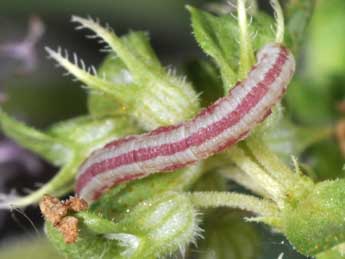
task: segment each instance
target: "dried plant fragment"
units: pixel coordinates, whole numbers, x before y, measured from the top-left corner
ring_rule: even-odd
[[[78,226],[79,220],[75,217],[71,216],[67,216],[63,218],[58,226],[56,226],[60,233],[62,233],[64,238],[64,242],[67,244],[71,244],[76,242],[78,237],[78,231],[79,233]]]
[[[72,195],[64,204],[71,210],[77,212],[83,211],[87,209],[88,207],[88,205],[86,201],[77,197],[73,197]]]
[[[75,243],[78,237],[78,225],[79,221],[76,217],[72,216],[68,216],[68,212],[78,212],[86,210],[89,207],[86,201],[77,197],[71,197],[66,201],[61,201],[54,197],[49,195],[45,195],[40,203],[40,208],[43,215],[47,221],[48,221],[63,235],[65,243],[68,244]]]
[[[45,219],[51,223],[55,226],[57,226],[65,216],[66,216],[69,208],[58,199],[54,197],[49,195],[45,195],[39,205],[42,213],[44,215]]]
[[[336,127],[335,132],[338,143],[343,156],[345,157],[345,120],[341,120],[337,123]]]

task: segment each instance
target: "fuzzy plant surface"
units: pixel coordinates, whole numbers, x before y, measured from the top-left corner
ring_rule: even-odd
[[[283,104],[278,104],[268,118],[245,140],[221,153],[182,169],[120,184],[111,189],[89,206],[88,210],[72,214],[79,221],[77,242],[66,244],[62,235],[51,223],[46,222],[45,231],[48,238],[61,254],[69,258],[162,258],[181,255],[187,258],[226,258],[247,259],[260,257],[260,240],[252,224],[258,223],[266,225],[273,231],[283,234],[300,254],[321,259],[342,258],[345,241],[345,180],[341,179],[318,181],[313,169],[297,161],[301,154],[313,144],[331,137],[332,129],[328,127],[299,126],[284,113]],[[158,127],[176,124],[192,118],[204,107],[226,94],[239,81],[243,80],[256,62],[255,52],[268,43],[278,42],[290,48],[298,61],[306,29],[315,4],[313,0],[287,1],[283,9],[277,0],[270,1],[275,16],[269,15],[258,9],[255,1],[238,0],[236,4],[230,3],[230,13],[224,14],[211,13],[191,6],[186,7],[190,14],[193,34],[200,47],[209,58],[185,66],[186,76],[181,76],[173,69],[164,67],[151,47],[148,34],[142,31],[134,31],[119,37],[108,25],[104,26],[96,20],[73,16],[71,21],[77,25],[77,29],[91,31],[90,38],[100,39],[109,53],[100,67],[87,66],[76,54],[68,55],[67,50],[46,48],[48,55],[88,89],[88,114],[55,124],[44,132],[28,126],[14,119],[1,108],[0,119],[3,132],[22,146],[33,151],[60,169],[53,179],[37,190],[26,196],[2,195],[1,208],[20,208],[39,202],[45,194],[61,197],[73,191],[76,175],[80,166],[97,149],[118,138],[153,130]],[[229,189],[227,183],[229,179],[243,188],[241,192]]]

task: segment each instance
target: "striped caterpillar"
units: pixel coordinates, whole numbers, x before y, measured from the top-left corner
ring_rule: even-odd
[[[96,200],[109,189],[120,183],[145,177],[153,173],[171,171],[188,165],[217,153],[247,137],[251,130],[271,113],[271,109],[282,97],[294,73],[295,67],[294,57],[288,49],[277,43],[272,43],[264,46],[257,54],[257,64],[253,66],[246,79],[236,84],[227,95],[201,111],[198,115],[191,120],[177,125],[162,127],[145,134],[126,137],[109,143],[102,148],[91,154],[81,167],[77,175],[76,192],[79,196],[89,202]]]

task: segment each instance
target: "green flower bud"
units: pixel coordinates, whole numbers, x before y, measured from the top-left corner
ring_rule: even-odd
[[[76,60],[76,65],[63,56],[60,51],[55,52],[47,47],[48,54],[79,80],[83,82],[92,90],[104,95],[105,98],[92,96],[89,102],[89,110],[101,115],[111,106],[111,102],[115,102],[114,109],[118,108],[119,111],[124,110],[136,120],[142,128],[149,130],[164,125],[168,125],[182,121],[193,116],[199,109],[198,96],[191,85],[184,78],[180,78],[175,75],[174,71],[167,71],[160,63],[150,45],[149,40],[146,34],[142,32],[132,32],[120,38],[113,32],[101,26],[93,20],[73,16],[72,21],[80,24],[81,28],[86,28],[91,30],[109,45],[110,49],[115,53],[120,60],[112,62],[107,60],[98,72],[94,70],[93,74],[86,70],[83,61],[80,68]],[[111,109],[108,114],[114,112]],[[107,75],[102,73],[107,71]]]
[[[187,196],[175,193],[165,193],[140,203],[132,209],[128,209],[120,215],[114,216],[114,220],[106,219],[99,214],[95,214],[91,212],[85,212],[75,215],[81,220],[79,237],[76,243],[68,245],[64,243],[63,238],[59,232],[48,223],[46,225],[46,231],[49,238],[58,249],[70,258],[97,258],[101,256],[104,258],[156,258],[170,254],[178,250],[183,251],[186,246],[195,239],[199,232],[197,214]]]
[[[344,200],[345,194],[345,180],[337,180],[333,181],[325,181],[318,184],[315,187],[309,194],[301,198],[296,204],[287,206],[284,211],[283,219],[285,228],[284,232],[291,243],[298,251],[306,255],[315,255],[342,243],[345,241],[345,204]]]
[[[321,253],[316,256],[316,259],[343,259],[345,256],[345,243],[343,243],[331,249]]]

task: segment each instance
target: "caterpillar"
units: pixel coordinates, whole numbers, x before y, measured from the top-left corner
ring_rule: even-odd
[[[89,202],[95,201],[105,192],[120,183],[142,178],[157,172],[166,172],[187,166],[199,160],[204,159],[233,145],[247,137],[252,129],[269,115],[273,106],[279,101],[286,90],[295,70],[295,61],[291,52],[285,47],[278,43],[270,43],[261,48],[257,55],[257,62],[252,68],[245,79],[235,85],[226,96],[221,98],[203,110],[191,120],[176,125],[161,127],[148,133],[126,137],[110,142],[100,149],[92,153],[79,169],[76,182],[76,194]]]

